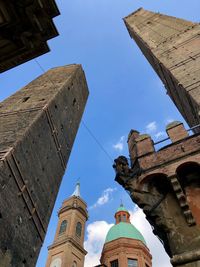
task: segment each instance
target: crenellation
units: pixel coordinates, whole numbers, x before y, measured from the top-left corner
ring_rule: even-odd
[[[174,142],[176,142],[183,139],[188,137],[189,135],[185,128],[184,127],[183,123],[176,121],[171,123],[166,126],[166,131],[168,135],[171,140],[172,144]]]
[[[131,165],[129,166],[128,162],[124,156],[121,156],[115,160],[115,166],[116,176],[115,180],[118,182],[129,192],[132,199],[139,207],[143,209],[147,219],[153,227],[153,231],[163,242],[166,251],[171,258],[171,263],[175,266],[183,266],[192,267],[197,265],[200,259],[199,255],[200,241],[197,237],[200,236],[200,209],[198,204],[200,200],[200,185],[199,181],[200,169],[200,134],[194,134],[189,136],[182,123],[177,121],[170,124],[165,128],[171,140],[170,144],[156,151],[152,140],[149,135],[140,135],[136,138],[130,134],[128,143],[129,145],[129,152],[131,156]],[[180,265],[186,261],[186,265]]]

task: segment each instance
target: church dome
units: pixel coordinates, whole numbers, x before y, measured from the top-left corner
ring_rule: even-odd
[[[105,243],[115,240],[119,238],[129,238],[139,240],[143,242],[146,246],[146,242],[144,238],[140,232],[130,223],[123,222],[119,222],[121,223],[116,224],[110,228],[110,229],[107,234],[106,238]]]
[[[107,234],[106,238],[105,243],[115,240],[119,238],[129,238],[142,241],[144,245],[145,244],[146,246],[146,242],[144,238],[140,232],[131,224],[130,219],[130,215],[128,211],[124,206],[121,202],[121,204],[120,206],[117,210],[115,214],[115,217],[116,221],[115,225],[111,227]]]

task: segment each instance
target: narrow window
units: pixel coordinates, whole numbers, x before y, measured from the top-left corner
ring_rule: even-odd
[[[128,267],[138,267],[138,261],[135,259],[128,259]]]
[[[77,263],[78,262],[74,261],[72,267],[77,267]]]
[[[31,97],[25,97],[22,99],[22,103],[23,102],[29,101],[27,100]]]
[[[110,262],[111,266],[112,267],[119,267],[118,262],[118,260],[115,260]]]
[[[66,231],[67,225],[67,220],[63,220],[65,221],[62,221],[59,232],[59,235],[64,233]]]
[[[126,214],[123,214],[123,222],[126,222]]]
[[[79,221],[76,226],[76,235],[80,237],[81,237],[82,227],[81,223]]]

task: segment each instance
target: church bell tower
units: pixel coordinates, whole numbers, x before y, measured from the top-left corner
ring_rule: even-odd
[[[84,201],[80,196],[80,184],[77,182],[75,190],[71,197],[65,200],[62,204],[62,206],[58,212],[59,219],[57,228],[54,240],[52,245],[48,247],[48,256],[46,264],[46,267],[84,267],[84,262],[85,256],[87,253],[83,246],[84,240],[85,224],[88,218],[87,207],[86,203]]]

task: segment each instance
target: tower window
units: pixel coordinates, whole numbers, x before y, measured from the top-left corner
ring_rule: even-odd
[[[77,267],[77,263],[78,262],[74,261],[72,267]]]
[[[76,235],[80,237],[81,237],[82,227],[81,223],[79,221],[76,226]]]
[[[126,214],[123,214],[123,222],[126,222]]]
[[[138,261],[135,259],[128,259],[128,267],[138,267]]]
[[[59,232],[59,235],[64,233],[66,231],[67,225],[67,220],[63,220],[65,221],[62,221]]]
[[[112,267],[118,267],[119,265],[118,264],[118,260],[115,260],[110,262],[111,266]]]

